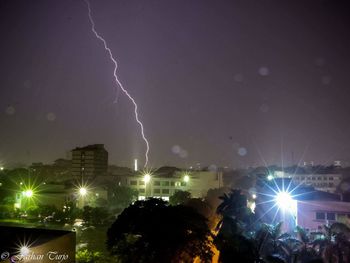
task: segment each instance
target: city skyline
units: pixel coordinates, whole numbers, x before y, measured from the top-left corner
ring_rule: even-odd
[[[346,70],[350,67],[348,25],[349,4],[345,2],[322,1],[303,3],[269,1],[264,3],[243,1],[214,3],[209,1],[196,2],[180,1],[175,4],[152,1],[147,3],[133,2],[92,1],[91,5],[97,28],[107,40],[119,63],[118,75],[139,104],[140,115],[150,142],[150,166],[172,165],[186,167],[196,164],[236,167],[261,165],[298,163],[300,159],[318,164],[330,164],[337,160],[348,166],[350,151],[348,114],[350,109],[347,99],[350,80]],[[15,162],[28,164],[40,161],[47,163],[66,156],[66,152],[80,146],[98,143],[104,144],[110,155],[110,163],[131,166],[135,157],[142,165],[145,148],[133,114],[133,107],[121,92],[115,89],[112,65],[101,45],[92,34],[84,1],[62,1],[58,2],[36,1],[2,1],[0,5],[0,25],[3,37],[0,47],[3,52],[0,67],[2,74],[0,104],[0,162],[5,164]]]

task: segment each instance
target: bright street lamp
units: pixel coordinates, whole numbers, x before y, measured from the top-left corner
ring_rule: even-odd
[[[189,175],[185,174],[183,179],[184,181],[184,182],[188,183],[190,179]]]
[[[81,196],[85,196],[87,193],[87,189],[84,187],[80,187],[79,189],[79,193]]]
[[[148,173],[147,172],[144,176],[144,180],[145,184],[149,183],[151,179],[151,175]]]
[[[288,192],[280,192],[276,194],[275,201],[277,205],[280,209],[285,210],[292,209],[295,202],[292,197]]]
[[[29,189],[25,191],[24,192],[25,197],[30,198],[33,196],[33,191],[30,189]]]
[[[27,256],[29,254],[30,250],[27,246],[22,246],[20,249],[20,255],[23,256]]]

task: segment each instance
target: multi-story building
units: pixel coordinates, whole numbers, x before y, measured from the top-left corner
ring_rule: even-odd
[[[294,184],[295,185],[311,186],[317,190],[326,192],[333,193],[335,192],[342,179],[342,175],[340,174],[294,174],[286,173],[282,171],[276,171],[275,173],[275,177],[278,178],[290,178]]]
[[[282,229],[288,232],[294,230],[297,224],[310,232],[316,232],[321,230],[324,225],[329,225],[335,222],[342,222],[348,224],[350,223],[350,202],[344,202],[342,196],[332,193],[316,190],[313,187],[299,186],[294,185],[291,178],[286,177],[282,178],[278,178],[268,181],[259,188],[258,200],[255,211],[257,216],[261,218],[263,222],[275,224],[279,222],[283,222]]]
[[[172,175],[151,175],[153,174],[145,175],[143,174],[131,176],[126,176],[119,179],[119,184],[127,186],[138,190],[140,200],[150,197],[161,198],[165,200],[169,200],[169,197],[179,190],[191,192],[192,197],[197,198],[204,197],[209,189],[219,188],[223,186],[222,173],[220,172],[195,171],[187,172],[177,171]]]
[[[78,147],[72,150],[72,174],[75,178],[83,180],[88,180],[97,176],[102,176],[107,174],[108,162],[108,153],[105,149],[103,144],[93,144],[95,145],[90,145],[83,147]]]
[[[302,184],[313,187],[317,190],[333,193],[335,192],[342,179],[342,175],[340,174],[297,174],[292,177],[292,181],[297,185]]]
[[[314,232],[320,231],[323,227],[323,225],[329,225],[335,222],[341,222],[346,224],[350,226],[350,202],[334,201],[323,201],[316,200],[312,201],[297,201],[297,224],[301,226],[307,230],[307,231]]]

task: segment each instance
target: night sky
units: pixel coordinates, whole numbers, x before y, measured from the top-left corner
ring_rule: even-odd
[[[350,5],[344,1],[279,1],[251,1],[247,0],[233,1],[184,0],[170,1],[157,0],[139,1],[103,1],[91,0],[92,13],[98,32],[104,36],[118,61],[118,77],[138,103],[146,135],[150,143],[150,163],[153,168],[164,165],[195,166],[199,161],[203,167],[207,165],[243,167],[265,164],[289,165],[301,161],[313,161],[317,164],[328,164],[341,159],[346,166],[350,160],[350,26]],[[138,157],[143,163],[145,146],[133,113],[133,105],[114,83],[113,66],[101,43],[93,36],[84,1],[0,0],[0,71],[0,162],[5,165],[38,162],[50,163],[59,158],[64,158],[71,149],[93,143],[104,143],[110,155],[109,163],[131,167],[133,158]]]

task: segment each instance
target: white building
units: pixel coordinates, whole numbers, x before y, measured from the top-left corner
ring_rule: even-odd
[[[340,174],[294,174],[286,173],[282,171],[276,171],[274,175],[275,177],[280,178],[290,178],[295,185],[298,185],[311,186],[317,190],[326,192],[333,193],[335,192],[342,179],[342,175]]]
[[[292,177],[292,181],[297,185],[301,184],[314,187],[317,190],[324,191],[328,192],[333,193],[335,192],[342,179],[342,175],[340,174],[307,174],[303,175],[301,174],[297,174]]]
[[[124,184],[130,187],[138,190],[139,194],[139,199],[141,200],[147,197],[163,198],[165,200],[169,200],[169,197],[174,194],[178,190],[186,191],[190,192],[193,198],[199,198],[204,197],[209,189],[219,188],[223,186],[222,173],[205,171],[195,171],[193,172],[177,172],[172,176],[164,176],[150,175],[150,177],[146,179],[145,175],[131,176],[125,177]]]
[[[307,231],[314,232],[320,231],[323,227],[323,225],[330,224],[337,222],[341,222],[346,224],[350,223],[350,202],[332,201],[297,201],[297,221],[296,223],[306,229]]]

